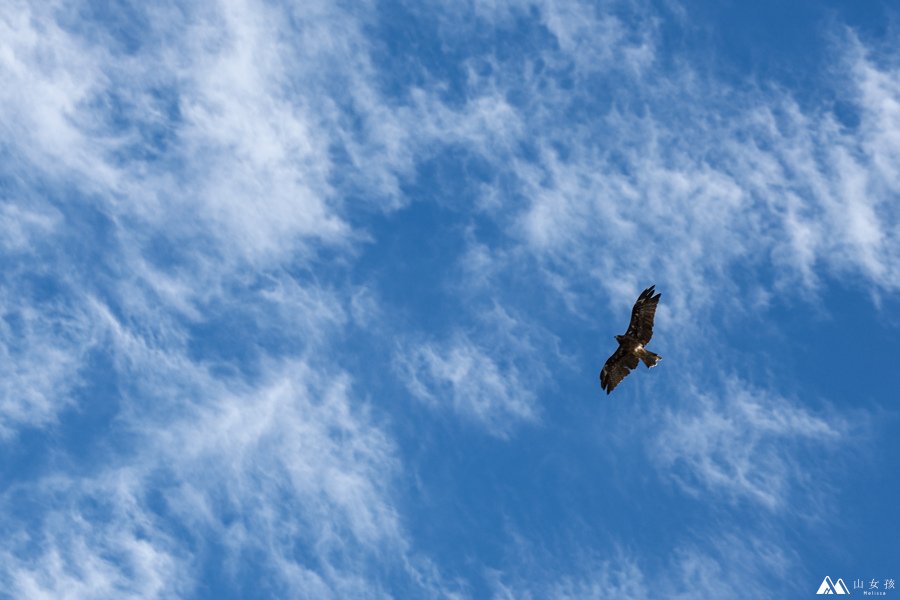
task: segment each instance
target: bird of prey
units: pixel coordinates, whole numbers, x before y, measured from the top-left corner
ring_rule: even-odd
[[[642,360],[648,368],[655,366],[663,357],[648,350],[644,347],[650,340],[652,336],[653,322],[656,310],[661,294],[654,295],[655,286],[651,286],[641,293],[634,305],[629,326],[625,334],[614,336],[620,345],[606,362],[600,374],[601,387],[609,394]]]

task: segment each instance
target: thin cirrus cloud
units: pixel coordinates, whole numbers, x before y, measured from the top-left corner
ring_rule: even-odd
[[[241,338],[257,339],[277,325],[296,354],[311,351],[344,322],[342,303],[324,286],[301,284],[284,273],[282,260],[304,256],[308,243],[339,246],[353,237],[337,210],[329,148],[343,139],[363,149],[352,127],[341,128],[339,110],[320,89],[307,90],[309,103],[295,97],[328,62],[342,66],[345,47],[324,43],[360,39],[343,28],[356,22],[326,7],[303,25],[326,36],[307,48],[272,47],[269,33],[284,24],[283,14],[239,3],[189,11],[187,25],[175,19],[181,10],[150,9],[150,41],[130,56],[100,33],[93,41],[63,24],[59,6],[28,7],[4,17],[4,72],[16,82],[4,91],[5,131],[20,142],[5,172],[26,188],[45,175],[56,204],[21,205],[5,197],[6,247],[18,253],[23,269],[4,278],[5,311],[18,315],[3,332],[10,374],[4,380],[3,436],[14,440],[16,429],[46,427],[61,413],[89,411],[92,399],[68,400],[63,385],[88,367],[85,349],[108,353],[118,382],[117,417],[107,423],[115,439],[93,442],[116,452],[82,475],[39,471],[3,492],[7,516],[27,505],[45,508],[4,520],[3,587],[22,597],[167,597],[196,594],[206,557],[224,556],[224,578],[240,582],[247,562],[271,573],[272,589],[314,596],[372,594],[377,588],[376,558],[386,558],[414,587],[431,585],[428,565],[411,556],[390,495],[397,454],[386,434],[361,411],[347,379],[338,369],[325,379],[301,360],[275,368],[264,366],[268,350],[248,344],[250,360],[260,360],[248,384],[232,351]],[[193,343],[194,328],[217,322],[230,331],[226,347],[204,348]],[[55,284],[33,292],[52,297],[47,303],[21,294],[37,264]],[[366,66],[352,62],[342,69],[349,79],[364,86]],[[380,178],[387,195],[392,165],[367,171],[366,182]],[[87,265],[80,240],[91,238],[103,249]],[[313,55],[314,48],[322,61],[282,64],[284,57]],[[99,215],[97,221],[71,219],[77,209]],[[173,43],[160,45],[152,36],[165,30]],[[58,243],[71,252],[48,251]],[[119,434],[132,441],[121,447]]]
[[[241,4],[211,15],[200,10],[187,25],[175,20],[179,13],[156,8],[149,16],[163,19],[158,29],[173,25],[174,48],[148,42],[137,57],[124,54],[99,31],[93,42],[62,25],[58,6],[45,5],[9,12],[4,20],[4,72],[15,85],[4,86],[4,129],[17,143],[6,171],[13,178],[5,214],[5,243],[22,268],[7,276],[11,299],[18,296],[35,270],[77,273],[81,281],[68,281],[56,303],[77,314],[90,313],[89,297],[111,292],[122,309],[140,315],[156,302],[196,322],[199,306],[208,310],[223,295],[223,286],[243,285],[247,279],[242,264],[272,264],[272,259],[303,250],[301,240],[313,238],[339,244],[349,231],[328,205],[328,142],[320,114],[296,108],[276,93],[286,82],[286,68],[263,42],[260,22],[268,13],[241,19]],[[27,350],[16,364],[22,378],[29,354],[50,358],[55,340],[38,338],[41,331],[53,329],[53,312],[33,309],[22,319]],[[97,267],[120,274],[106,290],[90,290]],[[41,176],[47,179],[43,189],[61,203],[31,202]],[[104,249],[97,253],[84,250],[92,238]],[[63,200],[68,186],[85,196]],[[70,256],[56,253],[56,247],[68,248]],[[249,67],[246,71],[234,70],[235,63]],[[74,211],[97,216],[87,220]],[[51,406],[36,412],[54,412]]]
[[[58,411],[72,404],[71,391],[79,382],[79,369],[96,342],[96,330],[85,313],[73,307],[50,300],[37,307],[31,302],[32,298],[2,294],[0,299],[3,303],[6,318],[0,327],[0,380],[0,440],[14,438],[20,427],[42,427],[55,422]],[[7,281],[23,288],[30,283],[7,273]]]
[[[860,73],[867,73],[855,89],[861,123],[855,131],[845,131],[829,113],[805,114],[786,94],[757,91],[731,93],[726,115],[699,113],[692,102],[705,93],[716,103],[716,91],[693,85],[688,74],[678,83],[684,96],[678,103],[651,96],[651,102],[668,102],[663,115],[635,115],[612,110],[599,128],[576,128],[570,132],[579,142],[563,162],[548,142],[537,161],[523,164],[521,181],[532,204],[518,219],[523,243],[559,268],[586,273],[606,287],[652,269],[661,277],[682,282],[669,297],[678,312],[686,309],[686,294],[697,309],[709,305],[709,280],[729,280],[731,269],[740,264],[742,269],[767,270],[773,262],[778,283],[795,281],[813,287],[822,273],[860,276],[889,291],[898,285],[895,266],[897,251],[896,176],[891,168],[895,140],[878,132],[891,130],[891,104],[885,84],[873,83],[889,74],[874,75],[872,65],[859,56],[846,77],[856,83]],[[644,252],[627,252],[634,235],[641,235]],[[673,125],[682,122],[692,123],[687,131]],[[660,94],[674,84],[667,81]]]
[[[25,514],[19,527],[6,526],[4,578],[10,590],[21,596],[93,597],[114,594],[160,597],[193,593],[198,582],[191,574],[205,568],[198,557],[212,553],[221,555],[224,579],[238,583],[260,552],[269,557],[260,567],[269,573],[272,588],[310,595],[363,593],[374,588],[365,576],[374,553],[395,553],[394,561],[404,564],[405,541],[386,492],[397,462],[386,436],[348,405],[346,384],[339,376],[324,389],[308,379],[316,377],[302,364],[287,364],[263,389],[247,389],[244,396],[210,382],[202,407],[161,424],[145,414],[134,427],[135,443],[124,453],[131,458],[105,466],[95,475],[75,478],[66,476],[49,477],[36,486],[13,487],[2,498],[9,514],[18,514],[27,502],[47,507],[37,522]],[[297,553],[296,539],[308,540],[310,551]]]
[[[506,436],[510,429],[522,422],[533,421],[536,417],[536,395],[526,387],[524,375],[515,364],[500,364],[488,353],[466,337],[459,335],[443,343],[421,343],[399,350],[396,360],[397,369],[412,395],[441,411],[445,402],[454,412],[484,427],[494,435]]]
[[[691,494],[721,494],[731,500],[747,500],[773,511],[782,511],[797,493],[809,493],[810,478],[794,457],[793,449],[799,446],[832,448],[839,442],[847,442],[847,436],[836,419],[818,415],[802,406],[777,394],[753,389],[736,377],[727,382],[720,395],[712,395],[696,390],[691,395],[694,407],[664,410],[663,427],[652,453],[662,472],[668,474]]]

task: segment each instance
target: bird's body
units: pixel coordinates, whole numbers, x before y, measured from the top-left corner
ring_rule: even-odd
[[[651,340],[655,313],[661,294],[654,295],[654,285],[642,292],[635,303],[628,329],[624,335],[616,335],[615,338],[619,344],[618,348],[606,362],[600,374],[601,387],[609,394],[625,376],[638,366],[639,361],[643,361],[648,368],[655,366],[660,361],[662,357],[646,349],[645,345]]]

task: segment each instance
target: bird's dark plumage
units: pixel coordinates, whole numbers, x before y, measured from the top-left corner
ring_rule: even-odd
[[[600,374],[601,387],[609,394],[631,371],[636,368],[642,359],[648,367],[653,367],[661,360],[660,356],[644,348],[652,336],[655,313],[661,294],[654,295],[655,286],[651,286],[642,292],[635,303],[632,310],[631,321],[625,334],[615,336],[620,346],[606,362]]]

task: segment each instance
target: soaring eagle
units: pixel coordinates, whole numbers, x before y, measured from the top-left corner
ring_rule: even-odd
[[[606,362],[600,374],[601,387],[609,394],[630,371],[636,369],[641,359],[649,369],[654,366],[661,360],[661,356],[644,348],[652,336],[653,322],[656,310],[661,294],[653,295],[655,286],[651,286],[641,293],[634,305],[629,326],[625,334],[614,336],[619,344],[618,348]]]

